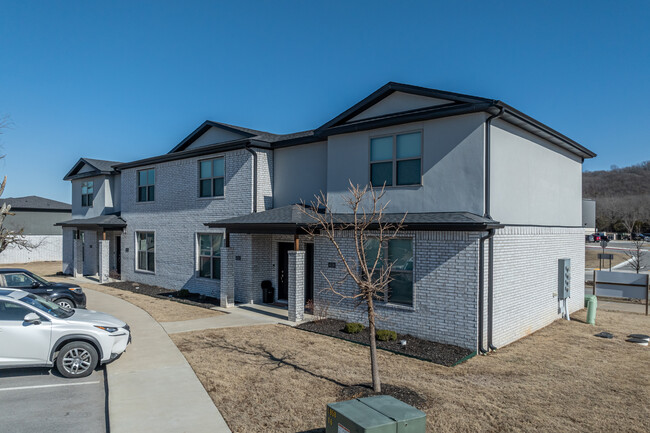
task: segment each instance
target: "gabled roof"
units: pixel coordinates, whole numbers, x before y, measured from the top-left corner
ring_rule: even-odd
[[[210,222],[204,225],[214,228],[225,228],[231,233],[301,233],[314,224],[315,220],[303,212],[304,207],[300,204],[295,204],[256,213]],[[483,231],[489,228],[498,228],[503,227],[499,222],[467,212],[430,212],[428,213],[407,213],[404,222],[404,229],[409,230],[422,230]],[[333,214],[334,223],[343,224],[350,224],[353,220],[353,214]],[[383,215],[383,221],[387,223],[398,223],[405,215],[388,213]],[[315,213],[313,209],[307,208],[307,213]]]
[[[116,170],[112,167],[115,165],[120,164],[120,162],[87,158],[80,158],[70,171],[66,174],[63,180],[70,180],[106,174],[115,174]],[[92,170],[79,173],[85,164],[89,166]]]
[[[12,210],[28,210],[51,211],[71,211],[71,205],[66,203],[37,196],[31,195],[33,196],[17,197],[13,197],[2,199],[0,199],[0,206],[6,203],[12,207]]]

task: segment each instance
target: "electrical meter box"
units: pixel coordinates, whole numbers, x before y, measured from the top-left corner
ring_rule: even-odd
[[[558,264],[558,298],[563,299],[570,298],[571,272],[571,266],[569,257],[563,259],[559,259]]]
[[[328,404],[326,419],[326,433],[426,433],[426,414],[419,410],[405,403],[390,396],[375,396]]]

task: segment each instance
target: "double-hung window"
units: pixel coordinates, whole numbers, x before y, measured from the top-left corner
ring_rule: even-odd
[[[220,280],[221,274],[221,263],[220,254],[223,238],[223,234],[199,234],[199,276],[203,278],[207,278]]]
[[[200,161],[199,172],[199,197],[220,197],[224,196],[225,164],[224,157]]]
[[[414,260],[413,245],[413,240],[410,238],[397,238],[386,241],[383,245],[379,245],[379,240],[376,238],[367,238],[364,248],[369,270],[371,269],[375,260],[379,254],[378,264],[375,270],[376,274],[386,267],[392,264],[388,289],[382,296],[384,301],[390,303],[413,306],[413,264]]]
[[[370,139],[370,181],[373,187],[417,185],[421,184],[421,168],[422,136],[421,132],[406,133],[374,138]]]
[[[81,207],[93,207],[94,187],[93,189],[94,184],[93,181],[82,182],[81,191]]]
[[[155,169],[148,169],[144,170],[137,171],[138,179],[138,195],[137,202],[143,202],[154,201],[155,197]]]
[[[155,272],[155,236],[153,232],[136,232],[137,253],[136,260],[136,269],[143,271]]]

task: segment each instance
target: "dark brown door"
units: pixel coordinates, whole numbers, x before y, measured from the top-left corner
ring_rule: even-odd
[[[314,274],[314,244],[305,244],[306,253],[305,256],[305,291],[304,298],[306,303],[313,300]]]
[[[121,236],[116,236],[115,240],[116,262],[116,270],[118,274],[121,274]]]
[[[291,243],[282,242],[278,244],[278,254],[279,252],[278,261],[278,300],[288,300],[288,251],[293,251],[293,244]]]

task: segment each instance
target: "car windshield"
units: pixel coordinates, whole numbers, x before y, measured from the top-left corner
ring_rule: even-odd
[[[33,307],[49,314],[58,318],[68,318],[74,314],[74,310],[68,309],[60,306],[37,295],[32,294],[28,294],[19,300]]]
[[[49,284],[49,282],[44,279],[36,274],[30,273],[30,277],[34,279],[40,283],[43,284]]]

